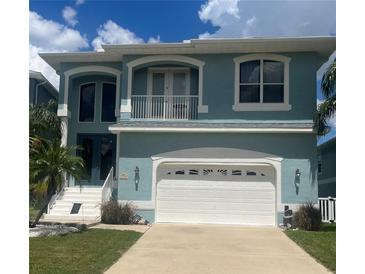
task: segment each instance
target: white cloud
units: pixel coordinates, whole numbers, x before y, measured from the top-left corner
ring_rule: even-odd
[[[85,0],[76,0],[75,3],[75,5],[81,5],[85,3]]]
[[[88,43],[86,37],[81,35],[79,31],[66,27],[66,26],[51,20],[44,19],[43,17],[39,15],[35,12],[30,11],[29,26],[30,44],[42,48],[52,51],[76,51],[82,48],[88,48]]]
[[[208,0],[201,8],[198,13],[200,18],[203,22],[208,22],[219,28],[214,32],[209,34],[203,34],[198,37],[204,38],[211,37],[255,37],[290,36],[334,35],[336,31],[336,23],[335,12],[336,4],[334,0],[302,1],[289,0],[269,1],[241,1],[243,0],[230,1]]]
[[[209,0],[208,2],[202,5],[198,13],[200,18],[204,23],[209,21],[215,26],[220,26],[220,27],[228,25],[233,21],[240,19],[238,5],[239,0]]]
[[[62,11],[62,15],[64,20],[71,26],[73,27],[78,23],[77,16],[77,11],[71,7],[70,6],[66,6]]]
[[[109,20],[97,29],[98,36],[91,42],[95,50],[102,50],[101,44],[135,44],[144,43],[143,39],[138,37],[135,33],[132,32],[127,29],[120,26],[111,20]]]
[[[55,71],[42,59],[38,55],[39,52],[60,52],[77,51],[83,48],[87,48],[89,46],[86,37],[81,35],[78,31],[74,30],[54,21],[45,19],[34,11],[30,11],[29,16],[29,69],[39,71],[58,89],[59,83],[59,78]]]
[[[147,43],[155,44],[160,43],[161,43],[160,37],[158,34],[156,38],[154,37],[150,37]]]

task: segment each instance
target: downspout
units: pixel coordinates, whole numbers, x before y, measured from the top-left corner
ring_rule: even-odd
[[[34,105],[37,105],[38,101],[38,87],[47,83],[46,79],[45,81],[41,82],[37,84],[36,85],[35,92],[35,96]]]

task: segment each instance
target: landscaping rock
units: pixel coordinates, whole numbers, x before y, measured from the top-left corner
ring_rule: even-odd
[[[64,235],[65,235],[69,233],[81,232],[78,228],[70,226],[62,225],[37,225],[36,227],[32,228],[29,229],[29,237],[43,237],[47,236]]]

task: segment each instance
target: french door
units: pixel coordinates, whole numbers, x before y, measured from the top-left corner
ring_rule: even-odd
[[[148,76],[148,95],[159,95],[159,96],[163,95],[167,96],[172,95],[190,95],[190,70],[187,68],[150,68]]]
[[[81,148],[78,152],[78,156],[82,157],[84,161],[85,165],[85,173],[79,183],[83,185],[90,185],[101,186],[104,182],[111,168],[111,167],[115,167],[116,151],[116,136],[112,134],[78,134],[77,139],[77,145]]]
[[[151,107],[149,109],[150,116],[159,119],[170,119],[173,117],[186,116],[186,112],[188,111],[190,90],[190,70],[187,68],[172,68],[164,69],[154,68],[149,70],[148,79],[148,85],[147,90]]]

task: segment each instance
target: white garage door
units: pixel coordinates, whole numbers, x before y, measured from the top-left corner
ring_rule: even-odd
[[[160,169],[157,187],[156,208],[156,222],[206,223],[221,224],[264,225],[275,225],[275,188],[273,182],[273,172],[270,167],[261,166],[231,167],[218,166],[166,166]]]

